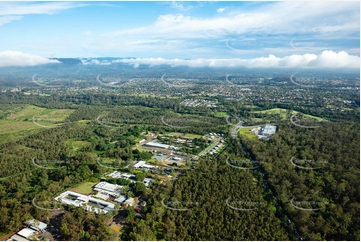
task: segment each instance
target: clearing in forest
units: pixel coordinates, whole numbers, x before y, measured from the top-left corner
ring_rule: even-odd
[[[93,191],[92,187],[97,183],[91,182],[85,182],[81,183],[75,187],[69,190],[71,190],[71,191],[86,195],[88,195]]]
[[[32,122],[35,115],[36,122],[42,125],[47,126],[54,126],[57,121],[67,120],[67,117],[75,110],[65,109],[51,109],[43,108],[31,105],[16,104],[14,105],[3,105],[0,109],[0,143],[3,143],[11,141],[15,141],[19,139],[35,133],[39,130],[45,128]],[[49,120],[44,122],[39,120]]]
[[[292,114],[300,113],[298,112],[293,110],[292,112],[288,109],[278,108],[274,108],[272,109],[265,110],[259,111],[254,111],[251,113],[257,114],[261,114],[270,115],[279,114],[281,118],[282,119],[284,120],[290,118],[289,115],[289,114],[294,115]],[[318,121],[322,121],[323,119],[319,117],[307,114],[303,114],[304,117],[306,118],[315,119]]]

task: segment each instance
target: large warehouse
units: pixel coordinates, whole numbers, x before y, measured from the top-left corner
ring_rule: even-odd
[[[98,213],[102,212],[106,213],[109,211],[113,211],[114,209],[114,204],[110,203],[100,200],[94,198],[90,196],[86,196],[81,194],[70,191],[67,191],[54,198],[56,200],[60,199],[63,204],[73,205],[74,206],[79,207],[85,205],[85,209],[89,211],[95,211],[93,212]]]
[[[275,134],[276,132],[277,127],[273,125],[266,125],[260,129],[259,133],[260,135],[269,136]]]
[[[143,145],[157,148],[169,149],[170,145],[163,144],[154,142],[150,141],[152,142],[149,142]]]
[[[109,183],[107,182],[99,182],[94,188],[94,190],[100,192],[104,194],[110,195],[116,197],[120,195],[121,191],[121,190],[123,186],[118,185]]]

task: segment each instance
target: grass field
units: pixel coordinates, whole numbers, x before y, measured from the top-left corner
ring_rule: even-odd
[[[12,105],[14,106],[10,109],[6,110],[1,110],[0,113],[1,116],[5,116],[5,119],[8,120],[18,121],[31,120],[34,115],[36,115],[36,118],[58,120],[58,121],[66,119],[74,110],[66,109],[51,109],[43,108],[31,105]]]
[[[19,139],[38,132],[39,129],[43,129],[44,128],[33,123],[32,119],[34,115],[36,116],[34,119],[36,123],[46,126],[54,126],[55,122],[58,121],[64,120],[75,110],[63,109],[50,109],[42,108],[31,105],[11,105],[3,107],[0,111],[0,117],[3,117],[0,121],[0,144],[5,143],[9,141],[15,141]],[[47,120],[46,122],[39,120]]]
[[[266,124],[266,120],[265,122],[263,118],[251,118],[251,120],[256,122],[260,121],[264,121]]]
[[[305,118],[316,119],[318,121],[322,121],[325,120],[321,118],[316,116],[305,114],[303,114],[304,119]]]
[[[135,175],[139,173],[143,173],[143,171],[141,170],[134,170],[132,173]]]
[[[268,114],[270,115],[275,114],[280,114],[280,116],[282,119],[286,119],[290,117],[287,115],[289,110],[288,109],[276,108],[272,108],[274,109],[270,109],[261,111],[253,111],[253,113]],[[307,114],[303,114],[303,117],[313,119],[315,119],[319,121],[322,121],[323,119],[319,117]],[[291,115],[298,113],[300,113],[296,111],[292,111]]]
[[[189,134],[187,133],[182,137],[187,138],[192,138],[190,139],[198,138],[202,138],[202,135],[193,134]]]
[[[20,121],[4,120],[0,120],[0,134],[17,133],[15,132],[27,130],[39,129],[40,127],[35,125],[30,121]]]
[[[73,141],[72,143],[72,147],[74,151],[76,151],[84,147],[86,147],[90,145],[91,145],[91,143],[87,141]]]
[[[90,194],[93,190],[92,191],[92,186],[93,186],[97,183],[89,182],[84,182],[75,187],[71,189],[70,190],[74,192],[80,193],[86,195]]]
[[[228,116],[230,116],[225,112],[212,112],[212,114],[216,117],[220,117],[220,118],[224,117],[224,118]]]
[[[253,128],[242,128],[239,130],[239,134],[248,138],[251,139],[257,140],[257,136],[251,132],[251,129]]]
[[[182,138],[188,138],[192,139],[197,138],[202,138],[202,135],[193,134],[185,133],[186,134],[182,135],[184,133],[176,132],[171,132],[164,134],[167,136],[180,136]]]
[[[276,108],[272,108],[274,109],[270,109],[261,111],[253,111],[253,113],[266,114],[272,115],[273,114],[280,114],[280,117],[283,119],[287,119],[287,114],[289,110],[288,109]],[[292,114],[298,113],[296,111],[292,111]]]

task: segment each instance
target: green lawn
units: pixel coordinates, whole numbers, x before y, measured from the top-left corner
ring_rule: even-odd
[[[71,189],[70,190],[74,192],[80,193],[86,195],[90,194],[93,190],[92,191],[92,186],[93,186],[97,183],[91,182],[84,182]]]
[[[257,136],[251,132],[251,129],[253,128],[242,128],[238,131],[241,136],[245,136],[247,138],[257,140]]]
[[[187,138],[194,139],[195,138],[199,138],[197,139],[202,138],[202,135],[192,134],[191,134],[187,133],[182,137]]]
[[[44,129],[41,125],[46,126],[55,126],[55,122],[65,120],[75,110],[63,109],[50,109],[42,108],[31,105],[11,105],[7,106],[3,106],[0,110],[0,115],[2,118],[0,121],[0,144],[5,143],[11,141],[15,141],[26,136],[37,133],[40,129]],[[36,125],[32,121],[34,114],[35,116],[34,121],[40,125]],[[46,121],[38,121],[41,119]]]
[[[286,109],[278,108],[274,108],[272,109],[265,110],[259,111],[253,111],[253,113],[268,114],[270,115],[275,114],[280,114],[280,115],[282,119],[286,119],[287,117],[287,112],[290,110]],[[298,113],[296,111],[292,111],[292,114]]]
[[[91,145],[91,143],[87,141],[73,141],[72,144],[73,151],[74,149],[75,151],[84,147],[86,147],[90,145]]]
[[[0,134],[16,133],[20,131],[23,131],[37,129],[41,128],[41,127],[34,124],[30,121],[22,121],[4,120],[0,120]]]
[[[74,112],[74,110],[66,109],[51,109],[43,108],[31,105],[12,105],[14,106],[10,109],[6,110],[2,110],[0,111],[0,115],[6,115],[5,119],[8,120],[18,121],[31,120],[34,115],[36,115],[36,119],[49,119],[56,120],[60,121],[66,119],[70,114]]]
[[[322,121],[325,120],[321,118],[316,116],[305,114],[303,114],[304,119],[305,118],[316,119],[318,121]]]
[[[251,120],[256,122],[261,121],[263,122],[263,120],[265,124],[267,121],[266,121],[262,118],[251,118]]]
[[[224,118],[228,116],[230,116],[225,112],[212,112],[212,114],[216,117]]]
[[[276,114],[280,114],[280,115],[282,119],[286,119],[290,117],[288,116],[287,115],[287,114],[289,110],[287,109],[278,108],[274,108],[272,109],[265,110],[259,111],[253,111],[252,113],[269,114],[269,115]],[[319,121],[322,121],[323,119],[319,117],[307,114],[303,114],[304,117],[306,118],[315,119]],[[298,113],[300,113],[296,111],[292,111],[292,115]]]
[[[202,138],[202,135],[195,134],[185,133],[186,134],[182,135],[184,133],[178,132],[169,132],[164,134],[166,135],[164,136],[179,136],[181,138],[187,138],[191,139],[198,138]]]

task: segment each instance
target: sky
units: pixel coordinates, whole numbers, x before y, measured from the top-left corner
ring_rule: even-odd
[[[0,2],[0,66],[28,66],[58,62],[49,58],[62,57],[83,58],[83,64],[94,64],[111,65],[113,62],[100,62],[93,58],[100,57],[133,57],[133,59],[119,60],[112,61],[128,63],[137,68],[140,64],[201,67],[205,66],[216,67],[235,67],[239,66],[250,67],[351,68],[360,68],[360,3],[356,1],[346,2],[305,1],[301,2],[167,2],[163,1],[153,2],[91,2],[81,1],[73,2],[43,1],[41,2]]]

